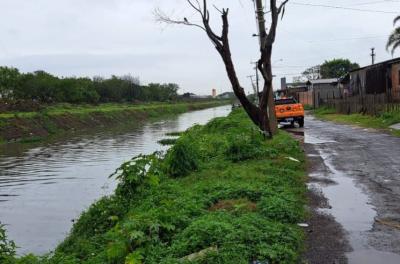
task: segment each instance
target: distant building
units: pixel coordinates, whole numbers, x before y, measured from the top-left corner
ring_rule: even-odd
[[[375,94],[386,94],[391,100],[400,101],[400,58],[397,58],[353,70],[343,79],[344,92],[349,96]]]
[[[339,98],[341,97],[341,93],[339,87],[339,79],[337,78],[333,78],[329,79],[323,79],[311,80],[307,82],[308,87],[309,85],[309,90],[313,92],[319,101],[324,100]]]
[[[235,98],[235,94],[232,92],[227,92],[220,94],[216,97],[219,99],[230,99]]]
[[[308,86],[306,82],[300,82],[288,83],[286,82],[286,78],[281,78],[281,89],[274,92],[276,98],[288,97],[292,97],[298,100],[299,100],[298,93],[308,91]]]
[[[281,90],[275,91],[275,98],[292,97],[301,103],[305,105],[315,106],[316,107],[330,99],[337,98],[341,98],[341,92],[339,84],[339,79],[335,78],[333,79],[324,79],[310,80],[306,82],[302,82],[288,83],[284,80],[280,80],[282,85]]]
[[[206,95],[197,95],[193,93],[184,93],[181,97],[185,99],[210,99],[211,97],[212,96]]]
[[[214,99],[215,97],[216,99],[217,93],[216,89],[212,89],[212,96]]]

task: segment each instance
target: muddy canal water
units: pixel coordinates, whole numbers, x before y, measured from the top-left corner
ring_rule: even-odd
[[[51,251],[59,242],[63,240],[73,224],[73,220],[77,218],[81,212],[96,200],[103,196],[113,192],[117,182],[107,177],[120,165],[132,157],[141,153],[147,154],[159,150],[166,149],[156,142],[165,137],[165,133],[185,130],[195,124],[204,124],[214,117],[225,116],[230,112],[230,106],[223,106],[204,110],[186,113],[175,117],[145,123],[138,125],[134,128],[128,128],[97,131],[93,133],[71,137],[66,139],[32,145],[22,144],[11,144],[0,146],[0,222],[6,225],[10,239],[14,240],[19,247],[19,254],[31,253],[42,254]]]

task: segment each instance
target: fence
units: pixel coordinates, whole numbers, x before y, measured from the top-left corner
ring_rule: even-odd
[[[312,92],[310,91],[306,91],[308,92],[299,92],[298,94],[298,98],[297,98],[299,102],[303,104],[303,105],[314,106],[314,97]]]
[[[376,115],[382,112],[389,111],[400,111],[400,102],[396,100],[393,100],[393,98],[400,98],[396,96],[395,97],[389,96],[385,93],[381,94],[374,94],[360,95],[348,97],[345,97],[341,99],[329,99],[325,102],[321,102],[321,105],[325,105],[331,108],[335,108],[338,113],[346,114],[359,113],[371,115]]]

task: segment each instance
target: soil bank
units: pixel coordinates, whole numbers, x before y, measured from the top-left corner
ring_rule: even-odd
[[[17,141],[35,141],[43,139],[53,135],[59,135],[68,132],[82,131],[117,125],[125,125],[134,124],[149,118],[155,118],[173,114],[178,114],[194,110],[199,110],[226,104],[229,103],[226,101],[212,101],[208,102],[172,103],[161,103],[137,105],[119,104],[121,105],[103,105],[86,107],[76,106],[71,106],[67,108],[47,110],[39,112],[4,114],[0,114],[0,143],[5,143]]]

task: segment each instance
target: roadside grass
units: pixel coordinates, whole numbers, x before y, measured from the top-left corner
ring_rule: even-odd
[[[228,263],[247,264],[253,261],[264,263],[299,263],[303,249],[304,236],[303,231],[297,224],[307,217],[305,210],[306,199],[305,170],[305,157],[298,142],[285,132],[281,131],[273,140],[265,140],[242,110],[236,110],[227,117],[217,118],[203,126],[197,125],[184,132],[171,149],[165,154],[156,153],[149,155],[136,157],[121,166],[114,175],[119,181],[115,194],[101,199],[81,215],[67,238],[52,255],[42,257],[28,256],[16,259],[6,264],[21,264],[32,263],[61,264],[84,263],[90,264],[119,263]],[[290,160],[288,156],[300,161]]]
[[[400,123],[400,111],[396,111],[386,112],[382,113],[377,116],[373,116],[360,114],[353,114],[347,115],[341,114],[337,114],[335,110],[324,107],[314,110],[314,115],[319,118],[326,120],[337,122],[345,124],[350,124],[357,125],[362,127],[378,129],[385,130],[396,136],[400,136],[400,130],[395,130],[390,128],[393,124]]]

